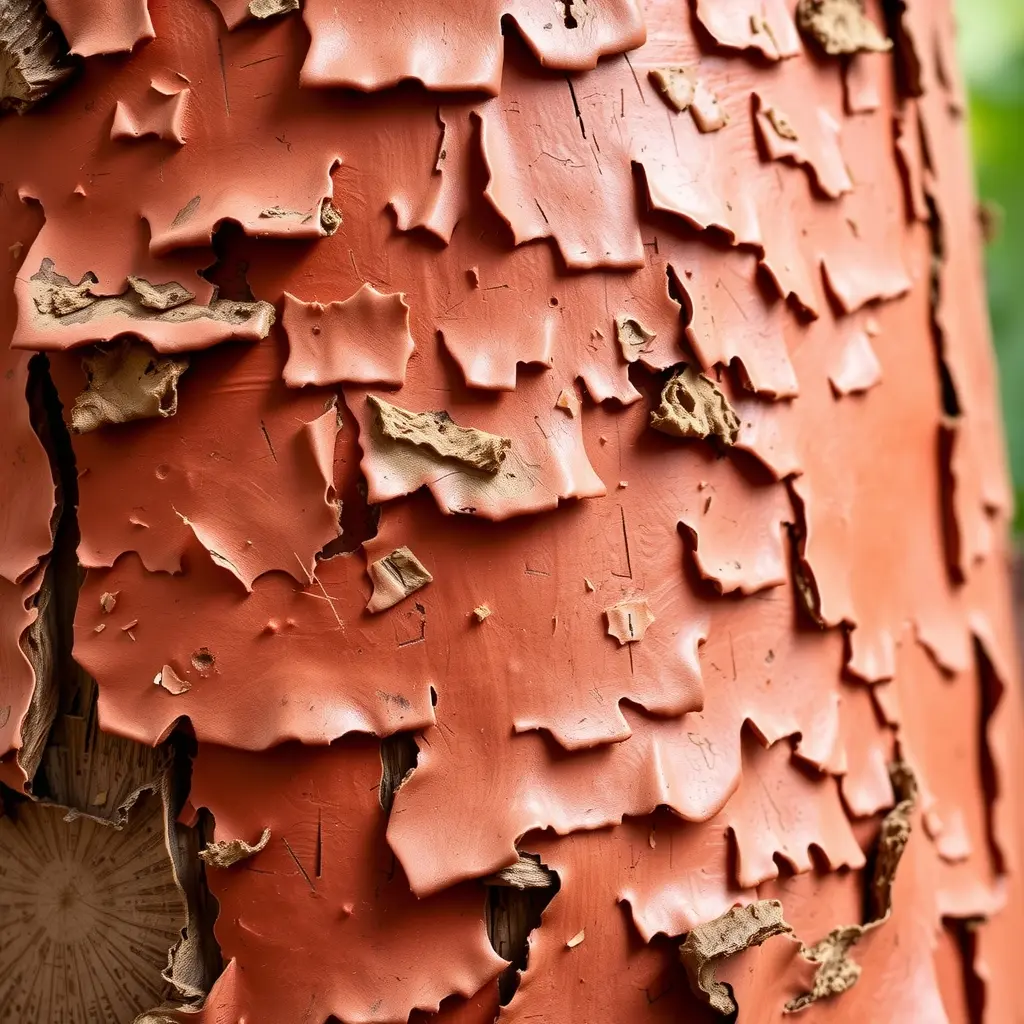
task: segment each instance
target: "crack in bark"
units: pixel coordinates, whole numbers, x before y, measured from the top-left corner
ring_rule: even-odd
[[[34,798],[68,808],[68,817],[84,816],[119,827],[127,827],[127,812],[144,792],[151,792],[163,799],[166,815],[165,846],[186,913],[180,941],[170,950],[163,976],[186,1000],[202,997],[221,970],[220,950],[213,933],[216,903],[207,887],[204,867],[197,852],[212,835],[201,816],[193,827],[177,821],[189,791],[194,740],[182,727],[157,749],[100,731],[97,711],[98,685],[76,662],[73,655],[75,614],[84,573],[76,557],[79,540],[77,467],[71,437],[46,355],[37,353],[30,362],[28,394],[33,426],[48,456],[58,496],[52,526],[54,541],[45,571],[50,582],[49,609],[40,616],[37,644],[49,653],[49,672],[39,681],[53,710],[41,735],[37,768],[29,783]]]

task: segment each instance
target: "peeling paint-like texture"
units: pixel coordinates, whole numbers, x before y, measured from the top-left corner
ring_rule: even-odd
[[[316,553],[339,534],[338,511],[334,501],[333,457],[339,425],[333,399],[322,392],[297,394],[279,381],[283,361],[280,346],[269,341],[254,347],[225,346],[207,354],[191,356],[190,371],[180,379],[175,415],[105,428],[73,438],[79,478],[80,561],[87,567],[111,566],[123,552],[136,552],[150,572],[180,572],[184,553],[195,538],[250,590],[259,575],[275,570],[309,582]],[[53,375],[67,412],[85,382],[76,354],[52,358]],[[133,486],[128,490],[117,485],[121,464],[130,464]],[[259,475],[232,473],[229,466],[260,466]]]
[[[752,50],[772,61],[795,56],[801,52],[800,42],[788,4],[780,0],[696,0],[696,14],[702,26],[711,34],[718,45],[729,49]]]
[[[433,900],[419,900],[410,892],[401,868],[396,869],[384,839],[384,815],[376,795],[380,766],[377,743],[360,740],[322,750],[285,746],[261,756],[204,746],[194,764],[191,804],[209,809],[215,817],[217,842],[255,834],[266,826],[272,835],[266,846],[232,869],[211,874],[209,884],[221,907],[216,933],[229,966],[209,995],[202,1019],[212,1022],[227,1014],[264,1014],[272,1020],[325,1019],[330,1014],[351,1022],[405,1022],[413,1009],[434,1011],[449,994],[473,995],[505,965],[488,944],[483,917],[484,891],[478,883],[468,883]],[[235,780],[245,778],[249,800],[241,799]],[[333,950],[332,964],[322,964],[320,951]],[[283,962],[293,966],[286,976],[279,971]]]
[[[155,33],[146,0],[98,0],[94,3],[83,4],[73,0],[46,0],[46,6],[50,15],[59,25],[70,46],[71,53],[84,57],[130,51],[139,43],[154,39]]]
[[[367,284],[348,299],[328,304],[305,303],[286,293],[283,326],[289,342],[289,358],[284,369],[284,379],[291,388],[310,384],[323,385],[335,383],[379,383],[401,386],[404,382],[407,364],[415,344],[409,333],[409,310],[401,294],[383,295]]]
[[[388,12],[383,20],[358,14],[347,16],[324,0],[305,0],[302,15],[310,31],[311,43],[302,71],[301,82],[307,86],[345,86],[366,91],[388,88],[410,78],[432,90],[483,90],[497,94],[501,83],[502,61],[501,17],[509,16],[541,65],[564,70],[578,70],[594,66],[601,56],[630,49],[644,42],[642,13],[636,0],[567,0],[556,5],[538,0],[516,0],[474,5],[473,9],[454,12],[441,0]]]
[[[132,1009],[102,1009],[109,1024],[260,1020],[283,1024],[709,1021],[716,1012],[690,988],[678,947],[776,900],[791,930],[717,960],[716,1005],[768,1024],[811,993],[808,1020],[959,1023],[980,1006],[991,1021],[1013,1020],[1024,889],[1020,883],[1022,714],[1006,570],[1010,507],[948,5],[917,0],[576,0],[404,5],[246,0],[52,1],[50,25],[30,3],[35,84],[0,117],[0,779],[0,892],[25,869],[4,851],[32,841],[37,818],[60,850],[87,833],[123,841],[131,876],[150,865],[164,911],[128,886],[114,895],[146,925],[140,942],[109,931]],[[35,1002],[40,965],[27,961],[1,978],[0,1020],[58,1019]],[[35,872],[51,935],[65,896],[95,877],[82,855],[60,877]],[[159,773],[168,818],[145,866],[136,797]],[[68,1021],[93,1019],[92,988],[67,986]],[[875,865],[900,848],[900,870],[874,893]],[[909,764],[920,788],[912,808],[891,764]]]

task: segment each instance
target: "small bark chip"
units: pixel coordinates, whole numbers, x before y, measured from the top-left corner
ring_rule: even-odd
[[[652,70],[648,73],[650,79],[669,106],[678,112],[686,111],[691,105],[694,99],[695,89],[695,76],[692,70],[682,67],[667,67]]]
[[[608,634],[617,639],[620,645],[641,641],[655,618],[645,597],[621,601],[605,611]]]
[[[389,609],[413,593],[432,581],[433,577],[407,546],[393,551],[388,555],[371,563],[367,568],[373,587],[372,595],[366,607],[371,614]]]

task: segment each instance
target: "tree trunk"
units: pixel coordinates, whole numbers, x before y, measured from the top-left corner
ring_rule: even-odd
[[[1008,572],[1010,504],[950,10],[924,0],[540,0],[474,4],[240,0],[0,0],[0,251],[10,251],[1,297],[0,466],[0,1022],[414,1022],[595,1024],[778,1019],[915,1022],[1020,1021],[1015,949],[1024,911],[1019,869],[1024,738]]]

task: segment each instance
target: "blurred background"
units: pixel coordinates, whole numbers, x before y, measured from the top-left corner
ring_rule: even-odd
[[[1000,362],[1002,395],[1016,495],[1017,533],[1024,533],[1024,0],[956,0],[960,37],[960,52],[969,91],[971,127],[980,200],[999,208],[998,234],[987,250],[989,299],[996,346]]]

